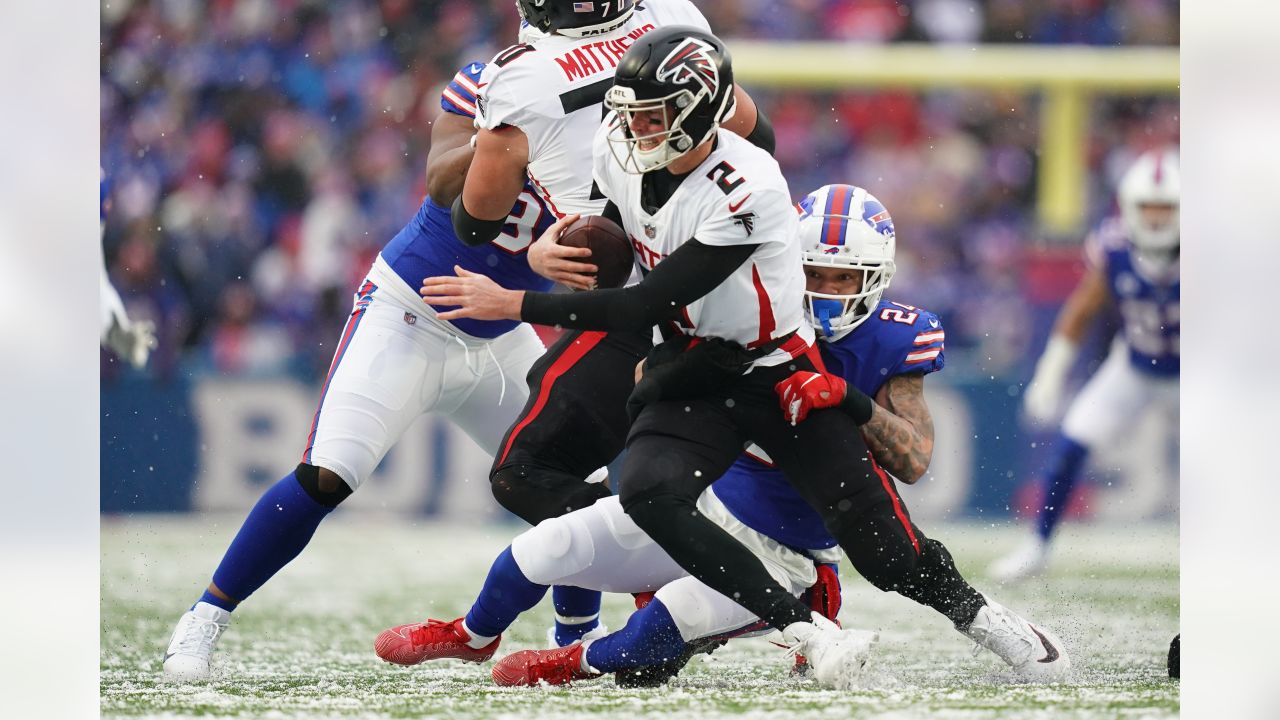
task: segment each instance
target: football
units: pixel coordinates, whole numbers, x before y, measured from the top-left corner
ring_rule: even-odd
[[[559,244],[572,247],[585,247],[591,250],[591,255],[587,260],[597,266],[597,288],[613,288],[622,287],[630,277],[634,261],[633,253],[624,231],[618,224],[602,216],[583,216],[566,228],[558,240]]]

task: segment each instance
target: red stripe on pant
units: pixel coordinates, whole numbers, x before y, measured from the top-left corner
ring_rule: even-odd
[[[592,331],[582,333],[574,343],[553,362],[541,380],[537,397],[529,413],[513,427],[503,448],[501,456],[496,465],[502,466],[518,434],[535,419],[545,406],[555,381],[571,368],[606,336],[605,332]]]
[[[314,440],[317,432],[319,419],[331,381],[362,318],[368,306],[367,297],[377,287],[370,281],[366,281],[361,287],[358,293],[357,309],[353,312],[347,323],[322,387],[317,409],[308,436],[306,448],[303,453],[302,462],[310,463]]]
[[[914,533],[910,521],[892,484],[893,482],[879,465],[875,461],[868,452],[868,457],[886,492],[891,498],[895,514],[903,526],[918,556],[921,551],[918,540]]]

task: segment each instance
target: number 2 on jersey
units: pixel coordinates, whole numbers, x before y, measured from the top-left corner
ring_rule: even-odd
[[[894,302],[890,303],[903,309],[891,308],[886,308],[881,311],[880,318],[883,321],[891,321],[906,324],[914,324],[918,318],[918,313],[915,307]]]

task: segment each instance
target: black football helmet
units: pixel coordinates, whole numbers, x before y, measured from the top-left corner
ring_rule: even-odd
[[[615,158],[628,173],[644,173],[664,167],[710,138],[722,122],[731,117],[735,109],[734,86],[730,55],[723,42],[711,34],[691,26],[667,26],[649,32],[635,41],[620,60],[612,87],[605,97],[605,105],[616,114],[608,139]],[[652,113],[663,112],[664,128],[660,132],[637,135],[632,122],[638,113]]]
[[[577,3],[572,0],[516,0],[521,17],[535,28],[545,33],[556,33],[576,37],[584,37],[605,33],[617,28],[628,20],[638,4],[638,0],[597,0]]]

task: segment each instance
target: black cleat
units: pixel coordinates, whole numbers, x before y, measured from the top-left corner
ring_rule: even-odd
[[[687,643],[684,652],[675,659],[662,663],[623,670],[614,673],[616,685],[621,688],[650,688],[661,687],[677,676],[694,655],[701,653],[710,654],[720,647],[727,643],[727,639],[705,638]]]

